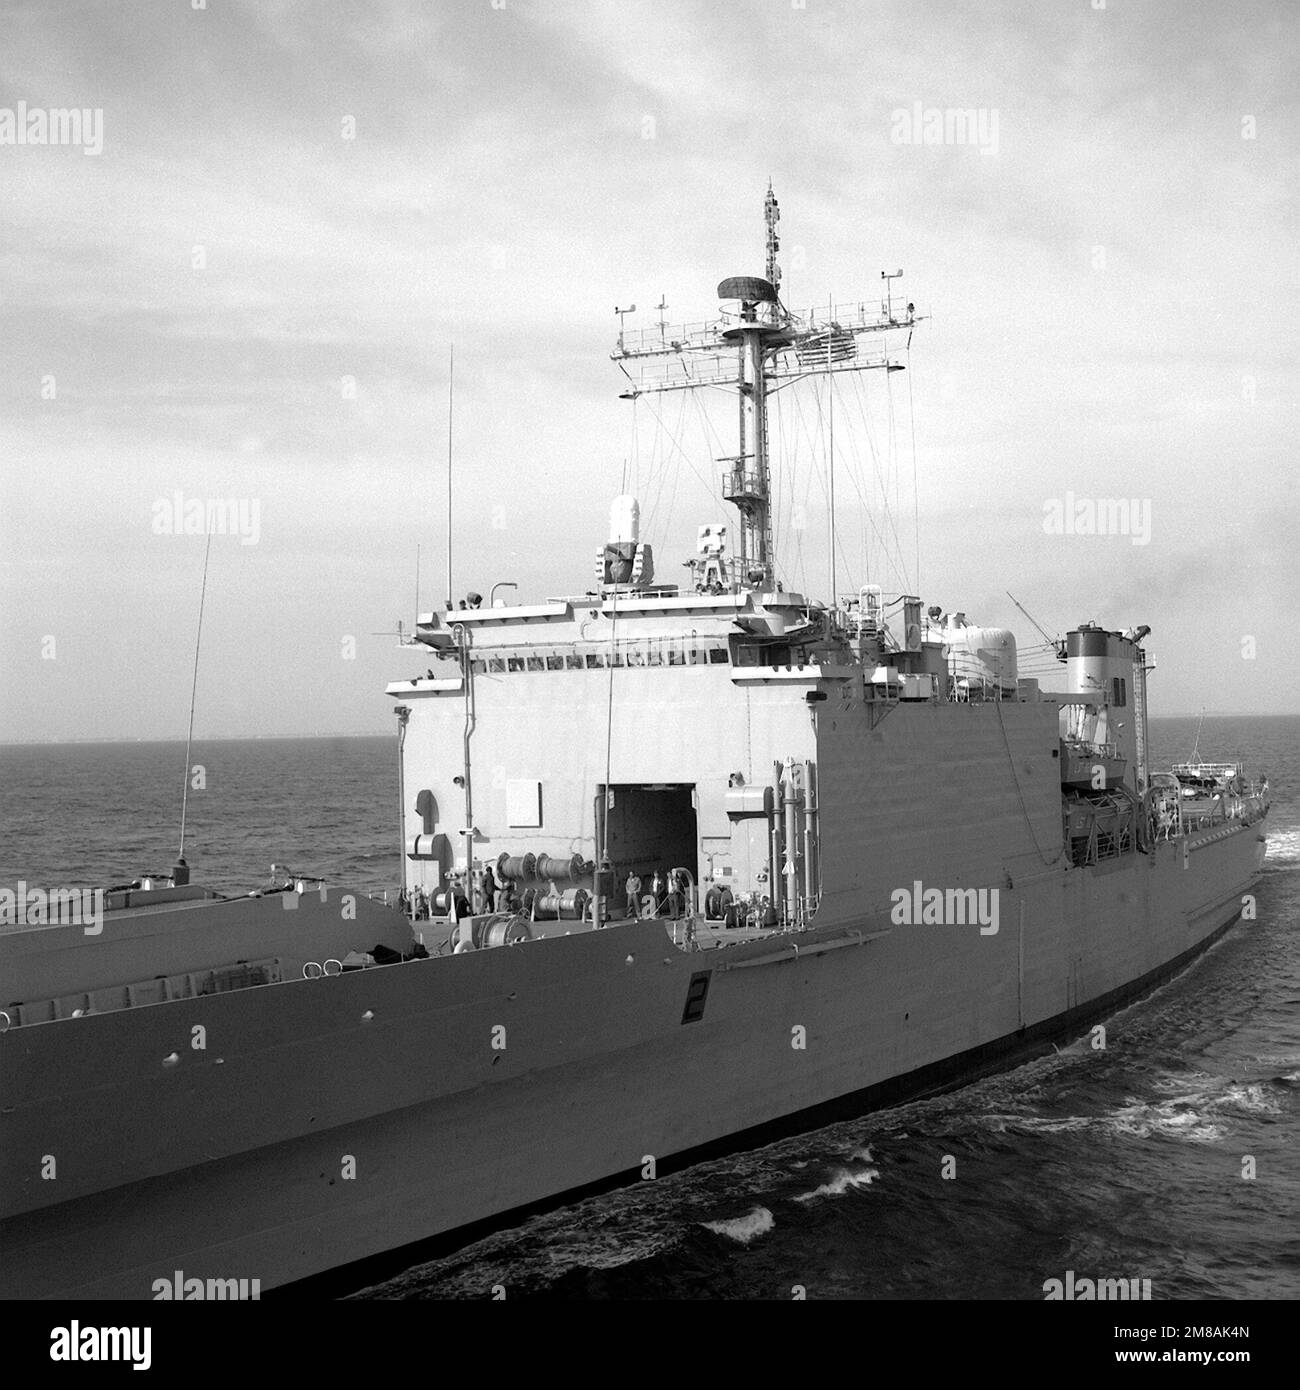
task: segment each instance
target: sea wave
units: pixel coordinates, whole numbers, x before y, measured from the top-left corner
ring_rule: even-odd
[[[1152,1136],[1186,1140],[1201,1143],[1214,1143],[1223,1137],[1224,1129],[1186,1099],[1175,1099],[1152,1103],[1130,1098],[1125,1105],[1099,1119],[1102,1127],[1118,1134],[1144,1139]]]
[[[838,1168],[828,1180],[809,1192],[796,1195],[793,1200],[802,1203],[806,1203],[823,1198],[840,1196],[848,1191],[868,1186],[880,1176],[879,1170],[868,1165],[858,1169],[846,1168]]]
[[[400,1275],[349,1295],[359,1299],[426,1298],[490,1298],[497,1287],[518,1292],[538,1292],[573,1271],[608,1272],[663,1255],[681,1241],[680,1229],[656,1218],[654,1213],[641,1213],[637,1219],[609,1222],[610,1215],[619,1211],[615,1193],[572,1208],[543,1214],[514,1229],[498,1232],[449,1256],[411,1267]]]
[[[1266,864],[1273,865],[1300,863],[1300,827],[1289,827],[1284,829],[1267,830],[1267,843]]]
[[[765,1207],[757,1206],[744,1216],[732,1219],[701,1223],[704,1228],[744,1245],[769,1232],[774,1228],[775,1220],[771,1211]]]
[[[978,1126],[995,1133],[1056,1134],[1097,1130],[1114,1135],[1139,1138],[1162,1137],[1207,1144],[1220,1140],[1234,1117],[1279,1114],[1282,1107],[1269,1089],[1270,1082],[1238,1082],[1199,1072],[1176,1074],[1168,1073],[1151,1080],[1152,1089],[1165,1095],[1155,1100],[1129,1096],[1119,1107],[1097,1115],[1051,1116],[994,1112],[977,1117]],[[1288,1076],[1274,1079],[1289,1083]]]
[[[1168,1074],[1155,1080],[1152,1085],[1158,1090],[1176,1092],[1170,1103],[1207,1111],[1224,1110],[1250,1114],[1278,1114],[1280,1109],[1276,1100],[1266,1090],[1266,1082],[1241,1082],[1212,1077],[1204,1073],[1194,1072],[1180,1076]]]
[[[979,1126],[998,1134],[1009,1133],[1041,1133],[1052,1134],[1076,1131],[1096,1124],[1097,1117],[1080,1116],[1052,1117],[999,1113],[992,1113],[978,1117]]]

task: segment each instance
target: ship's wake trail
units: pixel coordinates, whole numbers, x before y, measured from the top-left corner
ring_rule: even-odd
[[[1222,1140],[1240,1117],[1279,1114],[1282,1108],[1268,1089],[1270,1082],[1286,1083],[1286,1077],[1271,1078],[1269,1082],[1236,1082],[1199,1073],[1157,1075],[1150,1083],[1154,1091],[1167,1094],[1151,1100],[1129,1095],[1121,1105],[1094,1115],[1045,1116],[1032,1114],[990,1113],[977,1117],[976,1124],[997,1133],[1052,1134],[1091,1131],[1105,1135],[1143,1139],[1154,1137],[1210,1144]]]

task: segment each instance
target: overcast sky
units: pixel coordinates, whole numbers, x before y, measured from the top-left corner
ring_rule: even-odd
[[[521,598],[583,591],[627,466],[665,579],[681,575],[699,523],[735,519],[708,489],[729,439],[676,428],[682,397],[629,406],[612,361],[617,305],[638,304],[638,322],[712,317],[721,277],[763,272],[762,199],[770,177],[781,203],[786,302],[880,296],[880,271],[905,269],[899,290],[929,317],[912,338],[909,374],[846,378],[836,404],[843,584],[871,579],[902,588],[873,538],[887,523],[864,430],[855,465],[848,425],[873,430],[908,574],[914,575],[911,414],[915,423],[922,598],[1039,640],[1003,593],[1009,588],[1044,627],[1151,624],[1152,714],[1300,710],[1297,535],[1296,17],[1292,4],[1065,0],[1000,4],[478,0],[370,4],[161,0],[10,0],[0,18],[0,461],[0,740],[184,736],[204,538],[156,532],[175,498],[241,502],[257,533],[213,538],[196,725],[200,737],[385,732],[394,725],[383,685],[427,665],[378,634],[414,616],[417,543],[425,609],[442,603],[448,349],[455,342],[456,593],[512,579]],[[781,403],[786,443],[777,551],[787,580],[818,596],[826,591],[823,470],[815,449],[816,393],[796,386]],[[1050,507],[1070,496],[1145,505],[1150,536],[1051,534]],[[74,145],[12,144],[22,112],[72,107],[100,113],[102,149]],[[976,143],[903,143],[901,118],[920,110],[980,112]],[[889,457],[890,391],[898,452]]]

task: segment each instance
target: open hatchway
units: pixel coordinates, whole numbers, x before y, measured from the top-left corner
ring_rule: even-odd
[[[626,884],[630,874],[640,878],[642,898],[651,895],[656,873],[661,881],[659,912],[664,916],[681,909],[681,902],[667,902],[673,870],[686,869],[692,885],[698,884],[698,819],[694,783],[598,785],[595,810],[596,846],[606,846],[616,885],[612,906],[614,913],[630,913]]]

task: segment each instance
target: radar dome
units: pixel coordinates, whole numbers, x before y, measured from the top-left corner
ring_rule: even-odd
[[[610,529],[609,540],[611,544],[626,543],[636,544],[639,539],[639,503],[635,496],[625,494],[616,497],[611,503],[610,512]]]

